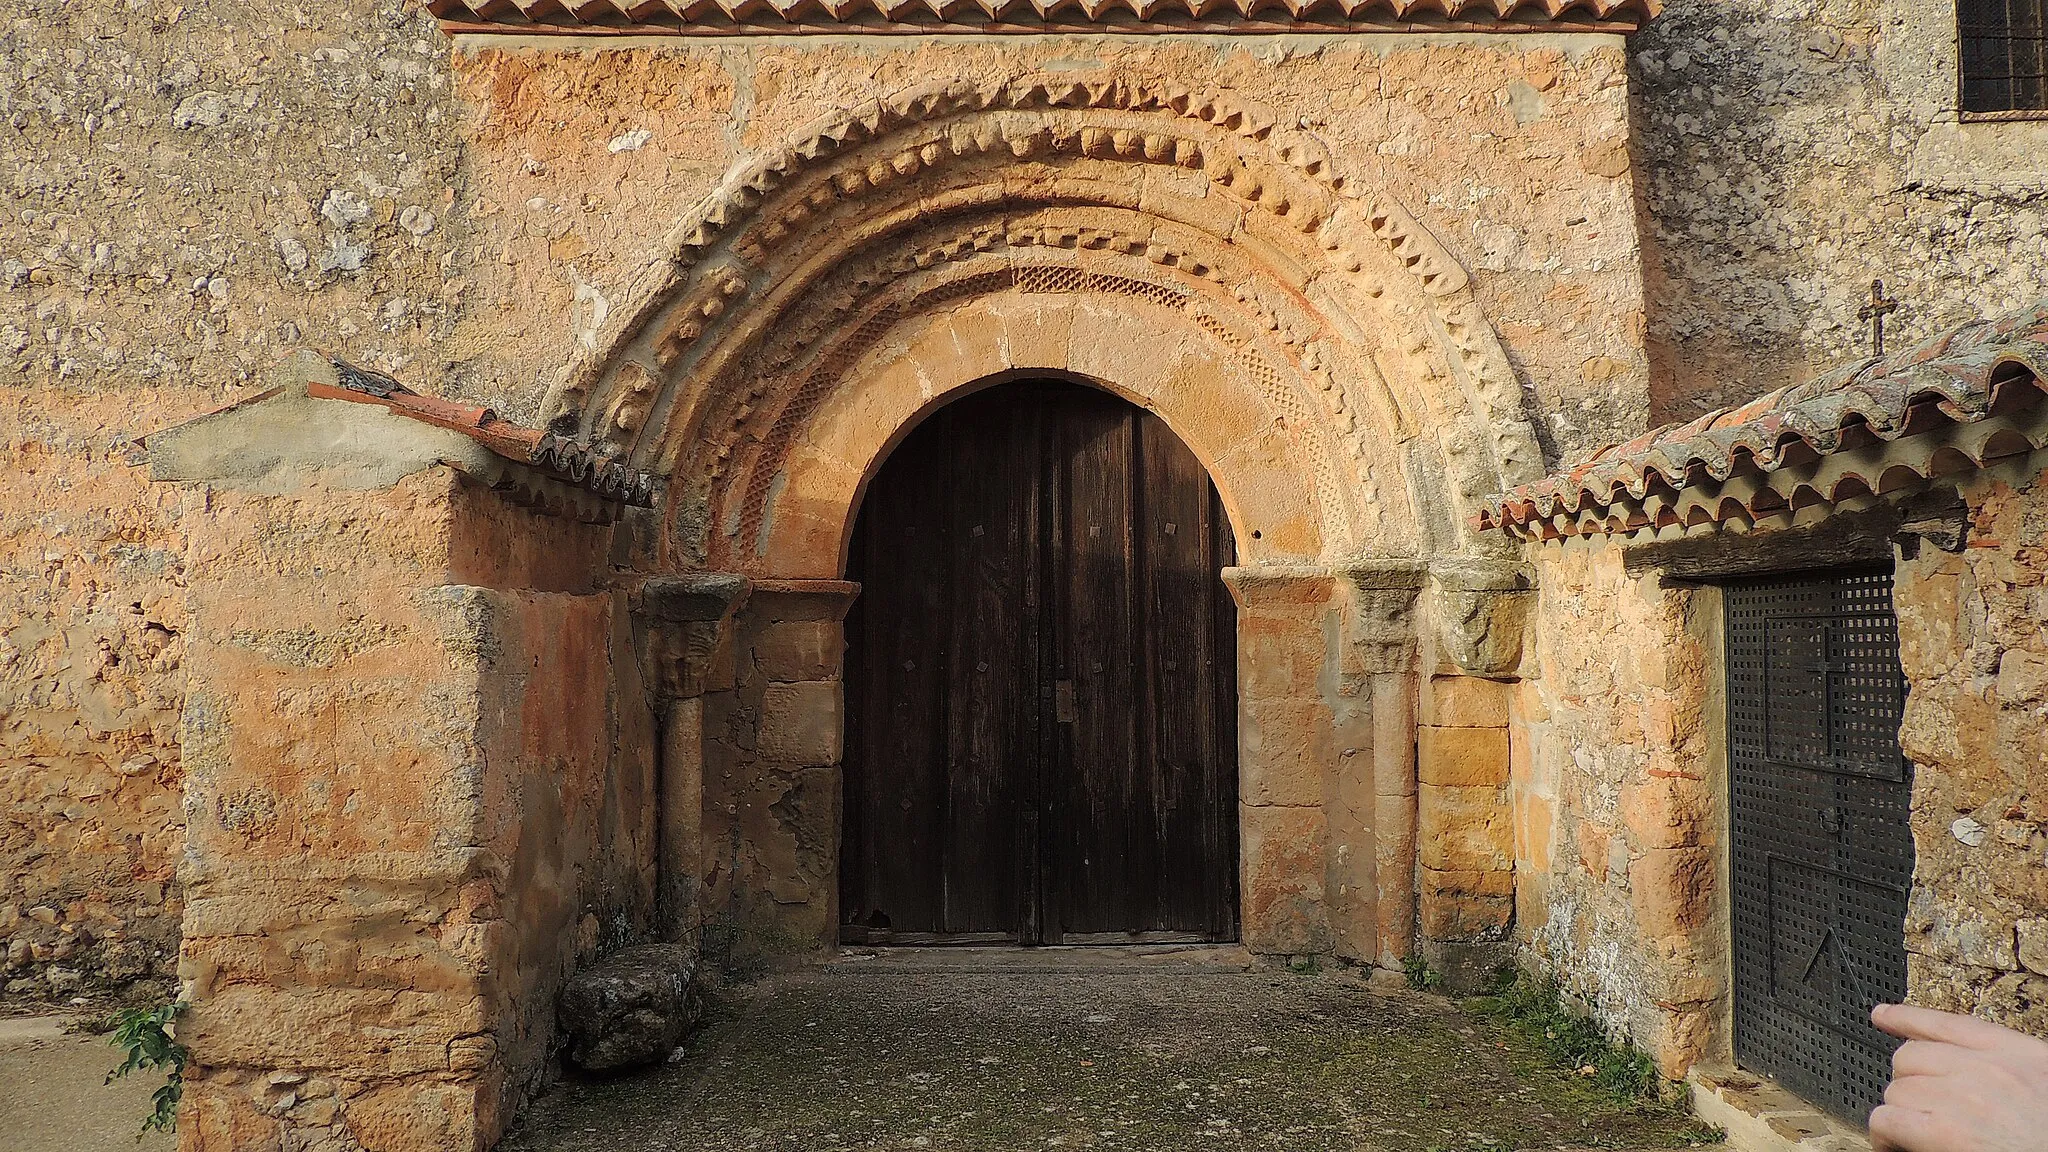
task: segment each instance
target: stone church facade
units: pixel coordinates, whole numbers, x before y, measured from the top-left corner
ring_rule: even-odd
[[[752,959],[816,956],[843,937],[852,550],[865,492],[911,432],[967,395],[1048,377],[1106,392],[1162,421],[1208,473],[1234,541],[1232,813],[1236,935],[1254,952],[1480,978],[1503,962],[1548,972],[1743,1135],[1775,1106],[1732,1070],[1813,1039],[1761,1040],[1742,1007],[1782,993],[1827,1036],[1848,1002],[1886,981],[1843,957],[1895,952],[1899,993],[2043,1030],[2048,964],[2040,776],[2048,753],[2042,124],[1970,108],[1953,6],[1893,0],[1800,4],[1555,0],[1239,7],[474,2],[133,6],[29,0],[0,35],[0,138],[16,187],[0,211],[0,349],[9,368],[6,596],[0,598],[0,926],[15,994],[176,972],[194,1054],[180,1136],[185,1148],[487,1148],[549,1075],[566,977],[630,943],[698,935]],[[1869,844],[1900,878],[1774,846],[1742,784],[1810,753],[1833,794],[1811,800],[1823,854]]]

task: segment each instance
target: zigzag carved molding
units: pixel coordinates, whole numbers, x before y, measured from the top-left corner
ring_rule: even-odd
[[[943,83],[922,85],[812,126],[778,148],[735,164],[719,185],[680,220],[632,282],[595,350],[578,354],[551,392],[547,413],[556,431],[628,452],[662,382],[693,370],[692,345],[716,343],[716,331],[776,286],[785,240],[850,204],[901,194],[907,180],[965,159],[1007,164],[1066,156],[1200,170],[1233,198],[1294,232],[1336,275],[1353,274],[1390,256],[1415,286],[1435,321],[1472,408],[1491,439],[1492,472],[1509,484],[1541,472],[1541,454],[1521,406],[1521,387],[1472,294],[1464,270],[1421,225],[1377,190],[1338,173],[1327,149],[1309,133],[1281,126],[1272,112],[1233,96],[1120,77],[1084,79],[1031,77],[1000,84]],[[1075,123],[1076,113],[1138,113],[1115,123]],[[1382,286],[1361,280],[1355,294],[1376,298]],[[1190,123],[1198,132],[1175,132],[1174,122]],[[645,402],[620,402],[630,392]]]

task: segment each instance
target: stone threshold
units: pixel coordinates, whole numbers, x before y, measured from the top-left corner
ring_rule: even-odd
[[[1728,1133],[1725,1148],[1732,1152],[1871,1152],[1872,1146],[1864,1130],[1834,1119],[1769,1078],[1739,1069],[1695,1070],[1687,1077],[1692,1089],[1694,1110],[1699,1119],[1722,1128]]]
[[[996,947],[974,946],[848,946],[843,946],[829,964],[848,971],[897,974],[912,973],[1066,973],[1247,972],[1260,966],[1260,961],[1240,945],[1171,945]]]

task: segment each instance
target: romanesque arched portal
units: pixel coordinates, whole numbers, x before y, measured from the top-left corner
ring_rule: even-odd
[[[1229,577],[1240,603],[1243,918],[1246,941],[1268,951],[1400,956],[1411,928],[1414,645],[1408,610],[1425,559],[1470,546],[1464,523],[1483,497],[1541,467],[1517,383],[1460,270],[1423,228],[1357,176],[1339,171],[1314,135],[1231,98],[1118,74],[924,86],[833,119],[739,166],[678,224],[597,346],[566,369],[546,411],[555,442],[658,474],[667,490],[643,565],[729,590],[695,651],[732,656],[731,677],[702,678],[671,759],[702,771],[680,790],[704,797],[670,839],[696,868],[682,888],[779,939],[825,940],[835,926],[840,617],[858,589],[842,582],[848,537],[866,484],[891,448],[931,410],[990,380],[1040,371],[1085,379],[1159,415],[1195,453],[1218,486],[1241,550]]]

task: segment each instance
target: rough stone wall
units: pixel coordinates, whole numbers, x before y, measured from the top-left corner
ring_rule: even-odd
[[[2040,456],[1973,480],[1962,489],[1972,513],[1966,550],[1955,555],[1924,546],[1917,558],[1899,564],[1895,595],[1900,616],[1901,660],[1911,685],[1900,742],[1916,766],[1912,817],[1917,866],[1906,926],[1910,991],[1917,1003],[1982,1014],[2038,1034],[2048,1032],[2048,820],[2048,473]]]
[[[280,497],[196,488],[185,495],[193,564],[213,577],[194,589],[183,738],[189,843],[182,870],[188,896],[181,970],[193,1008],[180,1030],[200,1061],[190,1070],[181,1146],[196,1150],[292,1147],[488,1147],[542,1075],[553,1035],[555,990],[572,965],[645,933],[653,903],[653,734],[621,599],[598,586],[606,531],[532,517],[445,468],[431,468],[378,492],[309,489]]]
[[[183,839],[177,730],[187,618],[184,522],[176,493],[149,489],[133,444],[139,436],[227,402],[289,347],[305,342],[457,392],[470,386],[437,352],[466,301],[477,240],[459,203],[459,124],[443,39],[408,0],[343,0],[309,6],[273,0],[190,0],[180,5],[138,5],[119,0],[19,0],[0,24],[0,461],[10,480],[0,492],[0,932],[12,991],[65,992],[82,977],[126,978],[169,971],[181,908],[173,872]]]
[[[1718,598],[1709,593],[1659,587],[1658,579],[1626,576],[1619,547],[1597,542],[1533,550],[1541,587],[1530,629],[1534,652],[1514,702],[1511,727],[1518,939],[1535,965],[1552,972],[1616,1031],[1632,1037],[1673,1077],[1712,1049],[1726,991],[1725,928],[1721,909],[1722,831],[1714,749],[1723,737],[1712,721]]]
[[[118,396],[79,395],[45,411],[44,398],[25,391],[0,400],[0,453],[10,481],[0,491],[0,940],[7,993],[64,996],[96,976],[122,981],[171,971],[182,910],[174,877],[184,826],[178,807],[178,712],[182,702],[183,551],[174,495],[147,491],[113,442],[128,401]]]
[[[1654,423],[1679,420],[1792,383],[1869,351],[1868,330],[1856,317],[1875,277],[1903,304],[1890,329],[1900,338],[1920,338],[1965,321],[2015,310],[2041,296],[2048,189],[2048,123],[1959,123],[1954,0],[1669,0],[1664,14],[1631,42],[1636,158],[1644,195]]]

